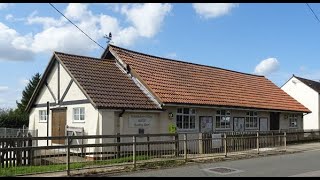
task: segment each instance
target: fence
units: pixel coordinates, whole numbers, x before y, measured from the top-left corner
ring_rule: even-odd
[[[28,127],[23,126],[22,128],[10,128],[0,127],[0,138],[7,137],[13,137],[17,136],[19,132],[23,134],[22,135],[26,136],[29,132],[33,137],[36,137],[38,133],[38,130],[29,130]]]
[[[149,163],[181,161],[184,162],[201,158],[224,157],[231,155],[238,155],[255,153],[259,154],[272,151],[282,151],[286,149],[286,133],[270,135],[263,135],[258,133],[245,136],[241,136],[222,134],[217,134],[211,135],[199,133],[183,134],[150,134],[138,135],[134,134],[128,135],[106,135],[84,136],[39,137],[28,137],[0,138],[4,142],[10,141],[17,142],[28,142],[29,145],[42,140],[53,140],[64,139],[65,144],[54,144],[50,146],[24,146],[26,147],[14,146],[6,147],[0,149],[0,155],[2,159],[7,158],[5,161],[1,160],[0,176],[12,176],[22,174],[29,174],[60,171],[66,171],[69,176],[71,171],[87,169],[95,169],[101,167],[129,166],[134,168],[143,166]],[[26,156],[28,163],[17,163],[19,152],[27,152]],[[9,158],[4,156],[4,152],[17,152],[14,157]],[[73,143],[80,139],[86,140],[87,143],[83,144]],[[5,166],[9,163],[12,166]]]

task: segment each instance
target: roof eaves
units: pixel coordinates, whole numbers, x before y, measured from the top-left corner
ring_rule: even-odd
[[[55,53],[53,53],[53,55],[51,57],[50,61],[49,61],[47,66],[46,67],[45,71],[41,77],[41,78],[34,91],[33,92],[33,93],[26,107],[25,111],[28,112],[29,112],[32,106],[32,105],[36,99],[37,95],[41,88],[50,71],[51,71],[51,69],[54,63],[55,57]]]

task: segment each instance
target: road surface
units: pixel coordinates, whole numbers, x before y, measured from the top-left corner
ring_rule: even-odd
[[[219,176],[238,177],[243,176],[247,177],[251,176],[258,177],[274,177],[303,176],[316,176],[320,177],[320,150],[312,150],[303,152],[290,154],[271,156],[261,157],[255,158],[229,161],[210,163],[204,163],[192,165],[188,165],[180,167],[168,169],[156,170],[150,170],[114,175],[112,176],[136,176],[159,177],[208,177]]]

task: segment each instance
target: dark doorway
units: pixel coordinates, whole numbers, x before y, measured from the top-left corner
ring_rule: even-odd
[[[279,130],[279,123],[280,113],[278,112],[270,112],[270,130]]]

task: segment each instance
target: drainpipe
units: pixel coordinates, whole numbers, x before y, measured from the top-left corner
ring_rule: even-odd
[[[123,118],[122,117],[125,112],[125,109],[122,109],[121,113],[119,115],[119,120],[120,126],[119,124],[119,129],[118,133],[120,134],[121,130],[122,127],[123,129]]]

